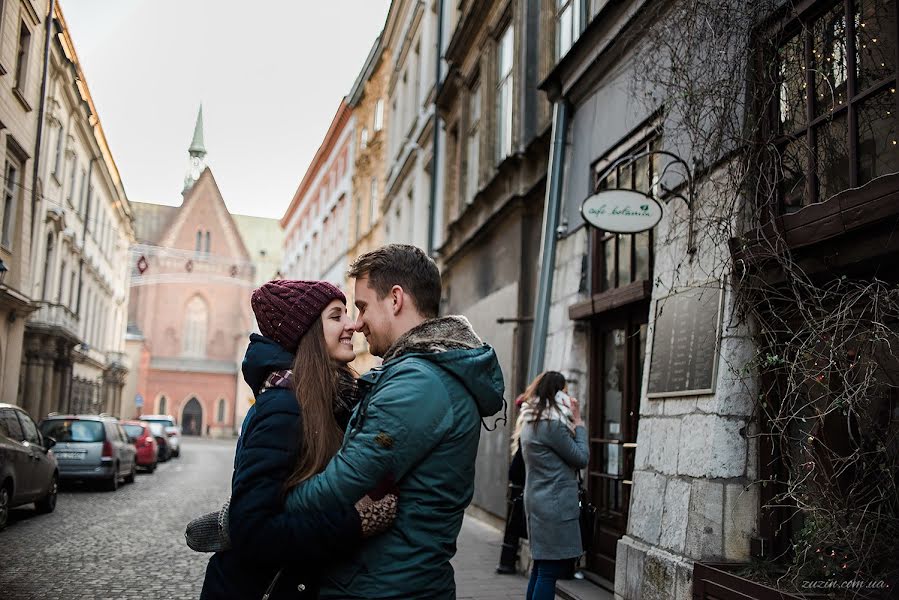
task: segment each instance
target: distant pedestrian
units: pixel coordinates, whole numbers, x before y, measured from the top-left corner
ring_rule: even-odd
[[[519,412],[511,439],[511,459],[508,471],[508,498],[507,517],[499,564],[496,569],[496,574],[516,574],[519,548],[521,539],[527,539],[527,526],[523,500],[523,495],[526,478],[526,469],[519,441],[521,432],[524,422],[521,417],[521,407],[525,399],[532,394],[539,377],[528,388],[525,392],[518,396],[515,401],[516,408]]]
[[[541,375],[533,392],[522,404],[521,418],[524,423],[521,433],[520,442],[527,471],[524,500],[533,565],[527,591],[526,600],[551,600],[555,597],[556,581],[565,575],[573,559],[583,554],[579,521],[577,470],[587,466],[589,457],[587,438],[578,400],[567,395],[567,385],[564,375],[555,371],[548,371]]]
[[[289,489],[322,470],[338,449],[355,397],[356,383],[347,365],[356,357],[352,347],[353,324],[347,315],[345,295],[327,282],[278,280],[267,283],[253,293],[251,303],[262,335],[253,334],[242,367],[244,377],[257,399],[245,418],[237,445],[230,501],[222,511],[196,519],[187,528],[188,543],[196,550],[218,550],[208,563],[201,599],[317,598],[318,578],[323,564],[354,553],[363,537],[380,532],[392,521],[397,499],[389,494],[377,503],[364,497],[355,507],[352,501],[321,511],[284,513],[284,498]]]

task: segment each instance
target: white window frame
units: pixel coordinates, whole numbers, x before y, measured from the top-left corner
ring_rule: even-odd
[[[469,120],[465,138],[466,142],[466,179],[465,200],[466,204],[472,204],[479,188],[480,172],[480,133],[482,98],[480,81],[473,84],[469,91]]]
[[[512,153],[512,144],[514,68],[514,29],[513,24],[509,23],[497,39],[496,48],[497,81],[496,90],[496,163],[498,164]]]
[[[376,102],[375,106],[373,122],[373,128],[375,132],[381,131],[383,129],[384,111],[384,102],[383,98],[379,98]]]
[[[22,163],[10,155],[7,155],[4,173],[2,227],[0,227],[0,244],[6,249],[11,251],[15,231],[17,212],[20,196],[20,187],[19,180],[22,170]]]

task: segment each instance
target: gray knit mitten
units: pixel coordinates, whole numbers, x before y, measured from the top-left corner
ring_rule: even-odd
[[[185,533],[187,544],[192,550],[199,552],[217,552],[231,549],[228,525],[228,518],[230,499],[228,499],[220,511],[209,513],[193,520],[188,523]]]

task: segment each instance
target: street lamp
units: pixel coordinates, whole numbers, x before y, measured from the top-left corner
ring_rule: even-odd
[[[0,285],[2,285],[5,279],[5,277],[8,271],[7,267],[2,260],[1,258],[0,261]]]

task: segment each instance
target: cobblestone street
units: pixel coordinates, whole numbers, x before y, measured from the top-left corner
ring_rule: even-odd
[[[160,465],[154,474],[139,474],[134,484],[123,484],[117,492],[105,492],[91,486],[68,486],[61,490],[55,513],[38,516],[30,505],[12,510],[7,528],[0,533],[0,600],[39,600],[196,599],[199,595],[209,555],[192,552],[186,546],[182,532],[189,519],[220,506],[228,494],[235,442],[184,438],[181,457]],[[501,533],[467,516],[458,543],[459,549],[454,561],[459,599],[500,600],[523,598],[527,582],[523,576],[496,576],[493,571],[498,559]]]
[[[11,511],[9,525],[0,535],[0,596],[3,600],[198,598],[209,555],[192,552],[187,548],[183,535],[186,523],[192,518],[221,504],[228,494],[235,442],[185,438],[180,457],[159,465],[154,475],[139,473],[134,485],[122,484],[117,492],[103,492],[92,486],[68,486],[61,490],[55,512],[48,515],[36,515],[30,505]]]

